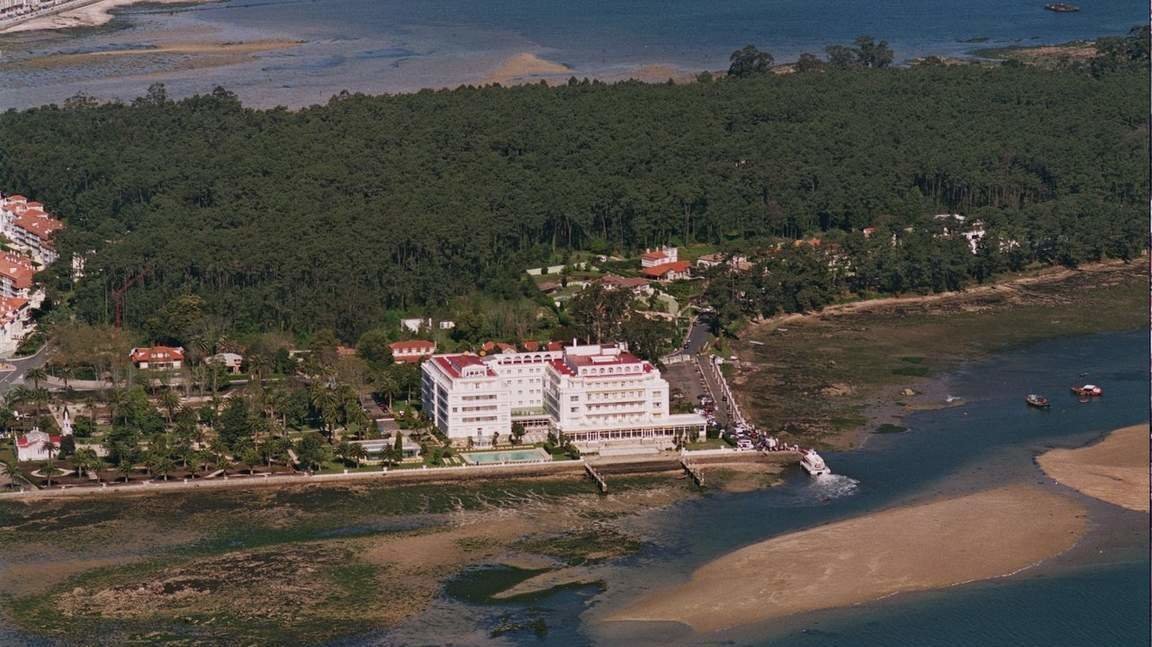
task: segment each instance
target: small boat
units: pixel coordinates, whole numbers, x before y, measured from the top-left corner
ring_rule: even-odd
[[[1059,13],[1071,13],[1080,11],[1079,6],[1068,3],[1058,2],[1060,3],[1051,3],[1044,6],[1046,10]]]
[[[1050,404],[1049,400],[1044,396],[1036,394],[1028,394],[1026,397],[1026,403],[1030,406],[1038,408],[1048,408]]]
[[[1102,396],[1102,390],[1099,386],[1091,384],[1086,384],[1082,386],[1073,386],[1071,390],[1076,395],[1083,398],[1098,397]]]
[[[805,451],[800,463],[802,468],[814,477],[826,474],[831,474],[831,471],[822,458],[815,450],[809,449]]]

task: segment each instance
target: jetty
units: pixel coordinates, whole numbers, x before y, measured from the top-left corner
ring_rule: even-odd
[[[704,480],[703,471],[698,467],[690,463],[685,457],[681,456],[680,463],[682,467],[693,480],[697,486],[703,488],[704,486]]]
[[[606,494],[608,489],[608,484],[601,474],[586,461],[583,461],[584,468],[589,476],[596,482],[599,489],[602,494]]]

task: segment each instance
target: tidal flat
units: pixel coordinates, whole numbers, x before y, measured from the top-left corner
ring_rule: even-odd
[[[556,572],[541,590],[590,580],[586,573],[568,569],[592,567],[631,554],[646,544],[617,524],[632,514],[696,495],[686,481],[660,476],[617,477],[610,496],[599,495],[593,483],[580,479],[538,479],[403,486],[292,486],[279,489],[121,497],[113,499],[69,499],[0,503],[0,536],[9,547],[0,581],[6,596],[7,623],[32,635],[75,641],[128,642],[316,643],[388,627],[420,611],[443,592],[445,583],[474,567],[530,565],[532,575]]]

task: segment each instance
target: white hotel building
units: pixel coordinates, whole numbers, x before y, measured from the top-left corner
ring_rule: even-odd
[[[523,424],[527,430],[552,430],[562,433],[584,451],[620,446],[646,445],[663,448],[673,446],[677,436],[703,435],[706,422],[699,414],[669,414],[669,386],[654,366],[628,352],[625,345],[573,345],[561,350],[500,353],[485,357],[469,354],[436,355],[422,364],[422,392],[425,415],[455,444],[490,445],[495,434],[507,439],[515,422]]]

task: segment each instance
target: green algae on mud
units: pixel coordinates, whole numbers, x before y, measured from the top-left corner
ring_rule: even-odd
[[[18,548],[11,557],[34,556],[65,568],[34,591],[8,596],[8,620],[29,632],[66,641],[255,644],[327,641],[394,624],[419,611],[441,581],[497,551],[527,551],[550,558],[557,564],[583,564],[615,559],[644,545],[605,525],[626,515],[597,515],[600,497],[593,483],[581,479],[519,480],[355,487],[312,485],[280,489],[168,493],[101,500],[55,499],[0,504],[0,540]],[[461,536],[450,542],[459,558],[434,568],[400,573],[392,563],[363,557],[373,547],[452,531],[451,517],[523,507],[548,515],[564,514],[596,527],[533,533],[509,541]],[[678,497],[677,483],[665,477],[638,475],[613,478],[613,493],[646,492],[661,488]],[[81,562],[90,554],[124,558],[99,569]],[[175,527],[197,529],[167,540],[162,529]],[[79,555],[68,546],[83,546]],[[117,548],[130,545],[126,555]]]

